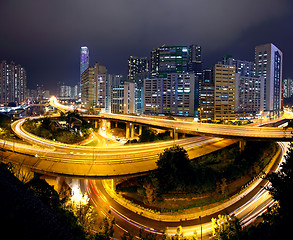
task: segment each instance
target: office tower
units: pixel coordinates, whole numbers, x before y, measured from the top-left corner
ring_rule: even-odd
[[[214,82],[213,69],[204,69],[203,72],[203,76],[201,81],[200,82],[200,120],[203,122],[208,122],[214,120]]]
[[[16,65],[13,61],[9,64],[4,60],[0,62],[0,104],[2,105],[6,105],[13,102],[17,105],[21,104],[21,103],[25,102],[26,98],[26,72],[24,68],[20,65]]]
[[[262,45],[256,46],[255,51],[256,75],[264,77],[264,109],[268,111],[272,111],[277,112],[282,108],[282,75],[283,55],[281,51],[277,47],[271,43]]]
[[[189,59],[188,48],[187,46],[167,46],[163,45],[163,46],[153,50],[151,53],[151,73],[153,77],[157,77],[162,74],[173,73],[187,73],[188,71],[188,63]]]
[[[236,73],[235,96],[235,112],[238,113],[252,113],[255,115],[250,115],[255,117],[259,112],[264,110],[264,77],[259,77],[241,76],[240,73]],[[245,117],[244,115],[241,117]]]
[[[189,48],[189,54],[188,69],[189,73],[194,73],[198,76],[201,81],[202,77],[202,61],[201,46],[195,45],[190,45]]]
[[[285,78],[283,81],[283,97],[286,98],[290,98],[293,94],[293,79],[289,78]]]
[[[80,64],[80,76],[89,66],[89,51],[88,47],[84,46],[82,47],[81,48]]]
[[[112,86],[111,101],[111,112],[114,113],[121,113],[126,114],[135,113],[135,84],[132,82],[125,82],[124,84],[118,85],[114,85]]]
[[[148,73],[149,71],[149,63],[147,57],[138,57],[130,56],[128,60],[128,79],[130,80],[134,80],[136,76],[137,75],[143,73]]]
[[[80,93],[77,95],[80,95],[81,98],[81,77],[84,71],[89,68],[89,51],[88,47],[84,46],[82,47],[81,47],[80,64],[80,80],[79,84],[80,88]]]
[[[195,116],[197,110],[194,104],[198,104],[199,100],[195,98],[195,86],[198,85],[198,78],[193,74],[180,74],[172,73],[163,78],[157,78],[145,79],[144,84],[144,113],[149,114],[159,114],[174,115],[191,116]]]
[[[216,64],[214,67],[214,121],[226,121],[235,120],[236,115],[235,114],[235,77],[236,79],[235,72],[235,66],[226,65],[220,64]]]
[[[161,74],[174,73],[195,73],[201,80],[202,70],[202,60],[201,47],[197,45],[183,46],[169,46],[163,45],[163,46],[153,50],[151,53],[151,75],[156,77],[160,76],[161,77],[165,77]]]

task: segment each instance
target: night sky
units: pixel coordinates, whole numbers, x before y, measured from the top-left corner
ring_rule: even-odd
[[[254,60],[254,49],[256,45],[272,42],[283,52],[284,56],[283,76],[293,78],[293,0],[288,0],[24,0],[0,0],[0,60],[14,61],[27,69],[28,88],[34,88],[38,83],[51,90],[56,89],[57,82],[61,81],[73,86],[79,82],[79,69],[80,47],[84,45],[88,46],[90,51],[90,64],[92,65],[97,61],[106,66],[111,74],[127,74],[127,60],[130,55],[137,56],[150,56],[151,50],[164,44],[171,45],[184,45],[197,44],[202,46],[204,66],[208,67],[220,60],[223,55],[230,54],[235,58],[245,60]]]

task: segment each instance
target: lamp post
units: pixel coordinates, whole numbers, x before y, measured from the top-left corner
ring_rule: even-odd
[[[202,219],[200,215],[199,218],[201,226],[201,240],[202,240],[202,224],[201,219]]]

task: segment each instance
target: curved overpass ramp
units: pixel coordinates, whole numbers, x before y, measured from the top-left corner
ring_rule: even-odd
[[[156,162],[159,158],[159,154],[167,148],[177,144],[185,148],[191,159],[206,154],[224,147],[236,142],[236,140],[213,138],[205,136],[201,136],[173,141],[173,140],[164,142],[143,144],[121,146],[109,147],[91,147],[65,144],[44,139],[36,136],[25,131],[22,126],[24,119],[13,122],[12,128],[16,135],[32,145],[13,142],[9,142],[1,140],[0,145],[7,150],[3,152],[5,161],[18,162],[34,171],[48,174],[81,177],[111,177],[142,173],[156,169]]]

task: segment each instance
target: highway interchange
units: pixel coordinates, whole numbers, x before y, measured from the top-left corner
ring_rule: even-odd
[[[116,224],[120,231],[131,231],[138,232],[138,228],[142,228],[148,231],[160,234],[165,230],[169,234],[175,234],[178,225],[182,225],[185,235],[192,235],[195,230],[199,234],[202,230],[203,238],[208,237],[211,232],[211,218],[220,213],[235,214],[241,221],[242,225],[247,225],[274,203],[268,192],[261,187],[269,184],[266,180],[261,179],[234,203],[226,208],[207,216],[202,216],[201,221],[197,218],[188,220],[176,221],[158,221],[144,217],[122,206],[113,199],[104,188],[102,180],[94,180],[93,177],[104,177],[123,176],[152,170],[156,168],[155,162],[158,158],[158,154],[166,148],[179,143],[194,157],[208,153],[231,144],[238,140],[223,139],[219,137],[240,137],[247,139],[271,140],[289,141],[292,136],[291,131],[285,131],[279,128],[241,127],[173,121],[169,120],[111,114],[100,114],[93,117],[127,121],[172,129],[218,137],[200,136],[184,139],[158,143],[152,143],[134,146],[96,147],[69,145],[43,139],[26,132],[22,127],[23,120],[16,121],[12,125],[13,132],[27,143],[23,143],[0,140],[1,147],[7,150],[4,154],[9,161],[16,161],[20,153],[24,157],[21,163],[35,171],[47,174],[61,175],[71,177],[86,178],[83,183],[92,201],[104,215],[108,215],[110,210],[116,217]],[[281,156],[273,166],[273,170],[277,172],[289,145],[283,142],[278,142],[281,148]],[[55,100],[51,101],[51,105],[69,110],[67,106],[60,105]]]

